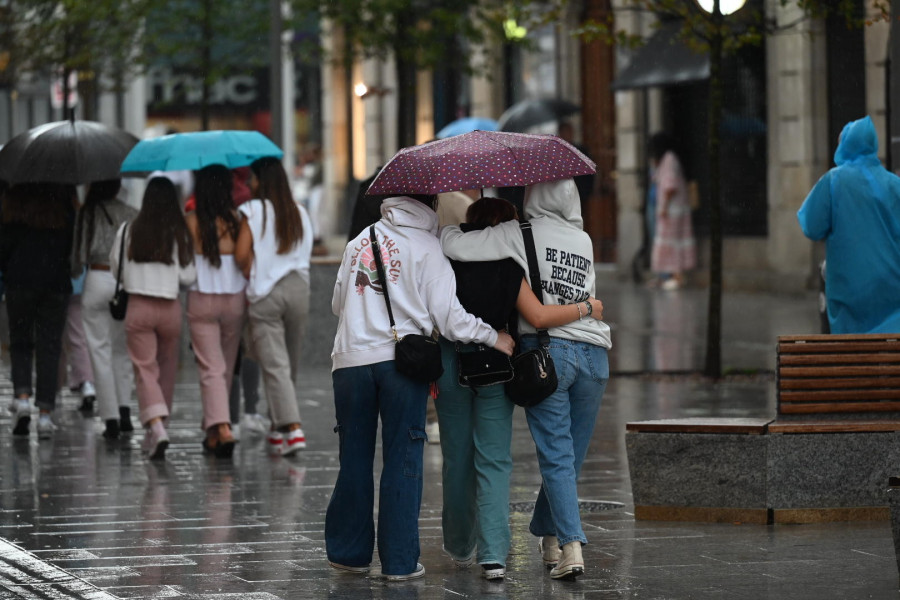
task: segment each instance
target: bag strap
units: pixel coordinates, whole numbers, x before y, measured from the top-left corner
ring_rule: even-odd
[[[123,229],[120,247],[118,266],[117,270],[115,292],[117,295],[122,285],[121,281],[122,275],[125,242],[127,233],[128,224],[126,223]]]
[[[373,252],[377,270],[380,279],[382,283],[382,288],[390,322],[392,333],[395,341],[399,341],[399,337],[397,333],[389,296],[388,287],[388,283],[383,264],[380,248],[375,231],[374,225],[371,225],[369,229]]]
[[[528,263],[529,277],[532,290],[540,303],[544,305],[541,276],[539,269],[532,228],[532,224],[526,220],[519,223],[521,230]],[[538,329],[537,333],[539,341],[542,346],[549,346],[550,341],[550,337],[547,329]]]

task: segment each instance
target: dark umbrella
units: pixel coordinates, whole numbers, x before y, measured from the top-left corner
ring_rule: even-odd
[[[546,98],[525,100],[517,103],[512,106],[503,113],[498,121],[499,131],[524,132],[533,127],[550,122],[559,120],[576,113],[580,110],[579,106],[565,100],[559,99]]]
[[[46,183],[77,184],[120,178],[119,169],[123,159],[139,140],[133,134],[92,121],[70,121],[50,122],[34,128],[13,138],[0,149],[0,178],[12,185],[24,183]]]
[[[369,188],[366,194],[435,194],[444,192],[499,187],[522,186],[594,173],[597,166],[575,147],[556,136],[505,132],[476,131],[444,139],[402,149],[385,165]]]

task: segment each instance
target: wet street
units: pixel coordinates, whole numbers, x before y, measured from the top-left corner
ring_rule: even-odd
[[[140,453],[141,432],[112,444],[102,438],[99,418],[86,418],[76,410],[81,399],[66,391],[54,416],[59,429],[52,441],[13,439],[6,403],[11,396],[7,362],[0,372],[0,598],[156,598],[273,600],[303,598],[390,600],[485,598],[508,599],[717,598],[748,599],[898,598],[898,575],[889,522],[775,526],[634,521],[624,442],[627,421],[684,416],[764,417],[774,414],[775,336],[818,331],[815,295],[725,294],[723,365],[734,374],[717,384],[686,372],[701,369],[704,360],[706,290],[660,292],[610,280],[601,282],[598,292],[613,330],[612,376],[580,484],[585,530],[591,543],[583,549],[587,573],[575,583],[550,581],[528,529],[529,511],[541,480],[522,409],[515,410],[512,543],[505,582],[481,580],[480,569],[460,570],[441,551],[441,454],[437,444],[425,447],[425,489],[420,524],[424,579],[389,585],[377,577],[377,553],[371,576],[352,575],[330,569],[324,556],[324,515],[338,467],[329,367],[315,365],[304,370],[298,396],[309,448],[289,458],[268,456],[263,438],[244,435],[232,460],[216,459],[202,454],[199,391],[191,355],[184,353],[170,431],[172,442],[164,462],[147,462]],[[313,349],[326,356],[331,348]]]

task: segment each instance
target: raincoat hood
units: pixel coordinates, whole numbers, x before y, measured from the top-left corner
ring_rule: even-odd
[[[410,227],[429,231],[433,236],[438,236],[438,217],[434,211],[422,203],[412,198],[404,196],[386,198],[381,205],[381,216],[396,227]]]
[[[861,119],[847,123],[842,130],[837,148],[834,155],[834,161],[837,166],[852,163],[877,161],[878,140],[874,125],[870,117],[867,116]]]
[[[526,191],[524,206],[525,216],[529,219],[545,217],[570,225],[580,231],[583,227],[583,221],[581,213],[580,197],[573,178],[560,180],[532,185]]]

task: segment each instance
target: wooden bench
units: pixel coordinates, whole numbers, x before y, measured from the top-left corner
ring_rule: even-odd
[[[900,462],[900,335],[814,335],[779,336],[777,347],[777,414],[771,419],[672,419],[626,423],[626,445],[635,503],[636,519],[735,522],[799,522],[888,519],[886,484]]]
[[[849,335],[816,334],[778,337],[776,378],[778,419],[769,426],[769,433],[888,431],[900,431],[900,335],[871,334]]]

